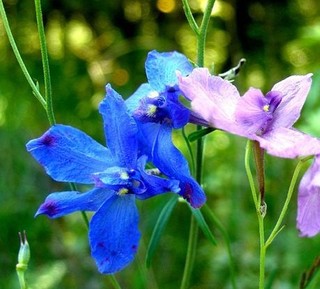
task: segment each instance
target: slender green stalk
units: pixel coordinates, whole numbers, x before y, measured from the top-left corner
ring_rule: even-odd
[[[185,131],[185,129],[183,126],[182,131],[182,135],[185,141],[190,155],[191,161],[191,171],[193,175],[195,171],[195,164],[193,152],[191,146],[190,141],[189,141]]]
[[[253,177],[250,166],[250,154],[252,147],[252,143],[249,139],[247,142],[245,154],[245,168],[248,179],[251,192],[255,207],[256,207],[256,211],[259,212],[259,204],[255,186]]]
[[[47,115],[50,125],[54,125],[55,124],[55,120],[52,103],[52,92],[50,72],[48,53],[44,28],[43,21],[41,5],[41,0],[35,0],[35,5],[36,15],[40,45],[44,77],[45,91],[46,107],[46,111]]]
[[[0,12],[5,30],[7,34],[10,44],[20,67],[28,82],[35,96],[44,108],[46,109],[46,102],[35,83],[34,82],[27,69],[22,58],[15,41],[9,24],[2,0],[0,0]]]
[[[219,230],[223,237],[227,247],[227,251],[229,260],[230,273],[231,279],[232,288],[235,289],[237,288],[235,277],[235,273],[234,260],[231,248],[231,244],[229,236],[226,230],[223,225],[220,221],[215,215],[214,213],[206,203],[203,207],[204,212],[206,213],[206,217],[209,217],[212,223],[214,223],[216,228]]]
[[[259,289],[264,289],[265,277],[265,262],[266,252],[265,241],[264,216],[259,212],[257,212],[258,221],[259,229],[260,249],[259,276]]]
[[[261,195],[258,197],[255,186],[253,177],[250,166],[250,154],[252,147],[252,141],[248,140],[247,143],[245,157],[245,168],[249,183],[255,207],[258,220],[259,234],[260,252],[260,256],[259,261],[260,259],[259,272],[259,289],[264,289],[265,271],[265,259],[266,249],[265,244],[264,221],[264,214],[261,213],[261,198],[260,200]]]
[[[108,275],[110,281],[115,289],[121,289],[121,287],[117,280],[116,279],[114,275]]]
[[[262,206],[264,205],[265,187],[265,177],[264,158],[264,151],[260,146],[259,142],[255,141],[253,143],[254,152],[254,156],[256,168],[258,185],[259,186],[260,200],[260,205]]]
[[[197,243],[198,231],[198,226],[196,221],[193,215],[191,215],[191,219],[190,226],[188,244],[187,255],[185,265],[184,272],[181,284],[180,289],[183,289],[188,288],[190,281],[191,274],[195,258],[196,252]]]
[[[269,246],[277,235],[282,229],[281,225],[284,218],[287,212],[289,204],[291,200],[294,190],[296,184],[298,179],[299,174],[301,170],[301,169],[305,163],[311,157],[307,157],[309,158],[302,159],[299,161],[294,171],[288,191],[283,207],[281,211],[278,219],[269,237],[266,242],[266,248]]]
[[[197,51],[198,55],[197,56],[197,63],[199,67],[203,67],[204,65],[205,51],[205,47],[207,32],[211,14],[215,1],[216,0],[208,0],[204,13],[204,14],[200,27],[199,36],[198,34]]]
[[[257,195],[252,174],[250,167],[250,153],[252,146],[252,141],[248,140],[247,145],[245,159],[245,167],[249,182],[252,194],[253,199],[256,209],[258,221],[259,230],[260,246],[260,262],[259,285],[259,289],[264,289],[265,279],[265,263],[266,253],[267,249],[274,239],[279,233],[283,228],[281,225],[286,214],[294,191],[295,186],[297,182],[299,174],[301,169],[304,164],[310,157],[300,160],[297,165],[294,171],[285,201],[281,211],[278,219],[274,227],[267,240],[265,242],[264,214],[261,207],[264,205],[261,199],[265,195],[261,194],[261,185],[260,183],[262,179],[261,176],[258,176],[259,187],[260,191],[259,197]],[[255,157],[256,163],[262,160],[261,155],[259,152],[257,154],[256,143],[254,143],[255,153]],[[260,162],[257,166],[257,171],[258,175],[261,174],[261,170],[263,167]],[[263,185],[263,192],[264,190],[264,183]],[[264,176],[263,179],[264,182]]]
[[[186,16],[187,19],[191,28],[195,33],[197,37],[197,63],[198,67],[203,67],[204,65],[205,46],[207,30],[211,14],[215,0],[208,0],[207,4],[201,24],[199,29],[195,21],[190,8],[189,4],[187,0],[183,0],[183,5]],[[180,289],[187,289],[191,275],[192,269],[194,263],[196,247],[198,236],[198,226],[195,219],[192,214],[189,235],[188,247],[185,266],[181,285]],[[196,143],[196,168],[195,177],[198,183],[201,184],[202,180],[203,149],[203,142],[202,138],[199,138]],[[201,130],[203,128],[201,126],[197,126],[197,130]]]
[[[183,7],[185,15],[190,26],[193,31],[196,35],[200,35],[198,34],[200,33],[199,28],[193,16],[192,12],[188,3],[188,0],[182,0]]]

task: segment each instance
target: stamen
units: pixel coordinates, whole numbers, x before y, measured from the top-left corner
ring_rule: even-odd
[[[268,105],[264,105],[263,107],[263,111],[268,112],[269,112],[270,105],[266,104]]]
[[[159,97],[159,93],[156,91],[152,91],[146,96],[149,98],[153,99]]]
[[[147,115],[149,117],[154,117],[156,113],[157,109],[157,106],[152,104],[149,104],[147,108],[146,116]]]
[[[129,176],[127,172],[121,172],[120,174],[120,178],[123,180],[125,180],[129,179]]]
[[[126,188],[121,188],[120,190],[119,188],[118,195],[122,196],[128,193],[130,191]]]

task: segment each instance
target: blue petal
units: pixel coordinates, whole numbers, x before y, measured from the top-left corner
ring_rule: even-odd
[[[61,125],[54,125],[43,135],[40,138],[29,141],[26,146],[28,150],[32,155],[45,169],[48,175],[58,181],[72,182],[89,184],[93,183],[92,174],[99,171],[102,171],[113,163],[115,163],[113,157],[109,151],[80,130],[69,126]]]
[[[100,272],[104,274],[113,274],[127,266],[133,260],[137,250],[140,237],[140,233],[138,229],[138,220],[139,218],[134,195],[126,195],[124,196],[115,196],[106,201],[93,216],[90,223],[89,238],[91,249],[91,253],[95,261]]]
[[[129,168],[134,168],[137,160],[137,126],[134,119],[128,114],[126,106],[121,96],[110,87],[109,83],[106,87],[106,97],[100,104],[99,110],[103,117],[104,121],[104,126],[107,142],[107,146],[114,155],[117,160],[117,165]]]
[[[105,172],[98,173],[94,175],[96,187],[103,187],[111,189],[119,192],[124,189],[127,189],[129,193],[136,194],[143,194],[146,190],[145,184],[141,178],[141,175],[139,171],[132,169],[128,170],[124,168],[118,167],[113,167],[103,171]]]
[[[175,180],[167,179],[165,179],[154,174],[152,172],[156,171],[157,169],[147,172],[144,170],[145,164],[147,160],[147,156],[143,156],[138,159],[138,168],[140,172],[142,180],[146,187],[147,188],[145,192],[141,194],[137,194],[136,197],[143,200],[152,197],[156,195],[165,193],[170,192],[178,193],[180,190],[179,185],[179,181]]]
[[[42,214],[46,215],[50,218],[56,218],[78,211],[97,211],[100,206],[109,198],[115,194],[115,192],[103,189],[94,189],[85,193],[81,193],[74,191],[67,191],[63,192],[53,193],[48,196],[45,201],[39,208],[35,215],[36,216]]]
[[[129,114],[132,115],[135,111],[140,105],[142,99],[146,97],[151,93],[155,91],[154,90],[150,85],[149,83],[144,83],[125,101]]]
[[[168,177],[176,179],[180,181],[180,195],[188,201],[191,205],[193,207],[197,208],[202,206],[206,200],[206,197],[201,187],[192,177],[190,173],[187,161],[179,150],[174,146],[172,142],[171,136],[172,128],[163,125],[159,128],[152,153],[154,165],[159,168],[161,172],[168,176]]]
[[[172,121],[172,127],[176,129],[184,127],[188,122],[189,121],[190,111],[179,102],[178,97],[178,92],[169,93],[168,91],[167,96],[167,100],[170,117]]]
[[[184,55],[177,52],[168,52],[160,53],[154,50],[154,51],[149,52],[145,65],[146,72],[148,80],[150,84],[156,91],[161,92],[165,91],[168,87],[173,87],[177,85],[178,81],[176,74],[179,70],[181,74],[185,76],[191,72],[193,68],[192,64],[188,60]]]

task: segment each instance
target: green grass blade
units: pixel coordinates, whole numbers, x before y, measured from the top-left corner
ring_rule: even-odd
[[[174,208],[177,202],[178,198],[179,197],[175,196],[169,200],[162,210],[160,214],[152,234],[148,247],[146,257],[146,267],[150,267],[151,262],[154,255],[162,234]]]
[[[210,229],[203,215],[200,210],[201,209],[195,209],[190,207],[193,214],[200,228],[208,240],[214,245],[218,244]]]
[[[193,142],[199,139],[200,138],[201,138],[215,130],[215,128],[207,127],[209,128],[206,128],[192,132],[188,137],[188,140],[191,142]]]

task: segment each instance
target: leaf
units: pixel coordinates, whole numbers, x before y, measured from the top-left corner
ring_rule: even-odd
[[[152,258],[153,258],[155,252],[160,240],[162,233],[163,232],[171,214],[177,202],[179,196],[175,196],[169,200],[162,210],[160,214],[152,234],[148,247],[146,257],[146,266],[150,268]]]
[[[217,130],[214,128],[209,127],[207,128],[206,128],[192,132],[188,137],[188,140],[191,142],[193,142],[202,137],[203,137],[208,134],[211,133],[211,132]]]
[[[214,245],[218,244],[210,229],[204,218],[202,213],[201,213],[200,209],[195,209],[191,207],[190,208],[200,228],[203,232],[207,239]]]

